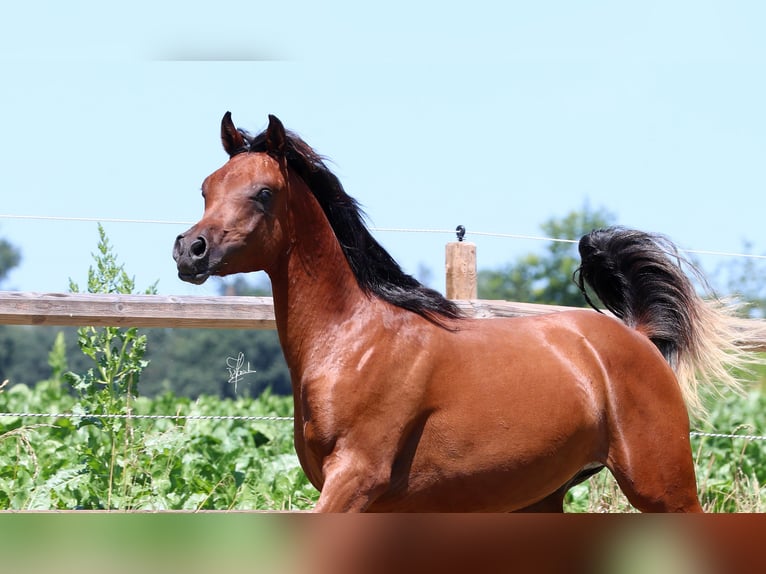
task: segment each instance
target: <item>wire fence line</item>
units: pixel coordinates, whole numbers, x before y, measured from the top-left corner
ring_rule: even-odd
[[[58,221],[65,222],[88,222],[138,224],[188,226],[194,225],[193,221],[121,218],[108,218],[68,216],[27,215],[21,214],[0,214],[0,219],[21,220]],[[575,239],[559,238],[545,236],[466,230],[466,236],[473,236],[523,240],[575,244],[579,242]],[[741,258],[757,260],[766,260],[766,255],[725,251],[690,249],[678,249],[683,253]],[[408,228],[374,227],[368,228],[374,232],[441,234],[455,235],[455,230],[451,229],[427,228]]]
[[[194,222],[172,220],[136,219],[126,218],[105,218],[77,216],[59,216],[37,215],[11,214],[0,214],[0,219],[23,220],[57,221],[64,222],[117,223],[140,224],[173,225],[190,225]]]
[[[691,431],[690,436],[702,437],[717,438],[742,439],[754,441],[762,441],[766,440],[766,436],[756,435],[731,434],[723,433],[707,432],[695,431]]]
[[[56,419],[60,418],[99,419],[123,419],[174,420],[229,420],[252,421],[270,421],[274,422],[283,421],[295,421],[293,416],[240,415],[185,415],[181,414],[169,415],[114,414],[80,413],[66,413],[2,412],[0,418],[6,417],[17,418],[52,418]]]
[[[6,417],[13,418],[50,418],[109,419],[170,420],[225,420],[248,421],[289,422],[293,422],[295,418],[291,416],[247,415],[195,415],[191,414],[159,415],[119,414],[69,413],[5,412],[0,412],[0,418]],[[690,436],[695,437],[742,439],[753,441],[766,441],[766,436],[760,435],[707,432],[690,430]]]

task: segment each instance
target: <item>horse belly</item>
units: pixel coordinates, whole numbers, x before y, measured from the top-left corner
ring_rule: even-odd
[[[476,437],[483,445],[476,445],[467,440],[457,441],[439,439],[437,448],[426,438],[422,451],[430,451],[416,456],[408,473],[394,478],[389,496],[384,496],[369,510],[374,511],[388,510],[425,512],[436,511],[469,512],[483,511],[502,512],[520,509],[539,501],[555,491],[585,468],[601,464],[603,436],[599,428],[587,427],[573,432],[538,437],[496,434],[493,438]]]
[[[401,458],[407,463],[394,466],[392,486],[388,494],[380,499],[371,510],[452,511],[509,511],[527,506],[552,493],[589,464],[598,463],[606,456],[607,447],[604,421],[602,384],[596,368],[586,369],[581,360],[576,366],[554,354],[547,353],[532,361],[519,362],[517,357],[509,357],[513,368],[503,369],[475,363],[471,380],[452,379],[447,373],[435,387],[437,406],[427,420],[411,453],[404,452]]]

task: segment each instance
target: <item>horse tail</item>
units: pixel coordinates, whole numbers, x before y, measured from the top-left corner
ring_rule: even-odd
[[[699,391],[699,383],[711,386],[721,392],[727,389],[742,391],[742,385],[734,373],[755,359],[744,341],[753,340],[750,323],[736,316],[736,305],[716,299],[702,299],[697,293],[691,279],[683,270],[687,267],[709,293],[709,288],[703,276],[694,266],[679,255],[677,247],[664,236],[618,227],[593,231],[580,239],[579,248],[582,262],[576,280],[588,303],[595,308],[585,289],[586,282],[607,309],[629,326],[646,335],[656,346],[674,370],[688,407],[692,414],[701,415],[705,413]]]

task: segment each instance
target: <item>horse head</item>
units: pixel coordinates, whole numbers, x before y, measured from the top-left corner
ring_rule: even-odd
[[[269,124],[265,133],[265,152],[251,151],[252,137],[234,126],[229,111],[222,118],[221,139],[229,159],[224,165],[205,179],[202,185],[204,212],[201,220],[176,238],[173,253],[177,266],[179,278],[190,283],[201,284],[211,275],[223,276],[236,273],[268,269],[278,254],[286,249],[284,243],[288,240],[285,225],[287,174],[284,152],[286,137],[285,128],[276,116],[269,116]]]

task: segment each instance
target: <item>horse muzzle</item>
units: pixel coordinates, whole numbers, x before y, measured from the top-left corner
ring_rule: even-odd
[[[178,274],[179,278],[184,281],[195,284],[203,284],[212,273],[210,265],[210,254],[209,243],[207,239],[204,235],[199,235],[190,237],[185,234],[181,234],[176,239],[173,251],[173,257],[177,264]]]

